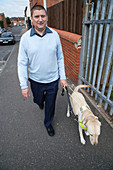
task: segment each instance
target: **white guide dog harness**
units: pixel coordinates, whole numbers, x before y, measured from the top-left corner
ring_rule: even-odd
[[[78,119],[79,125],[83,128],[81,129],[87,130],[86,126],[84,124],[84,120],[81,119],[82,115],[82,112],[90,108],[87,106],[82,106],[79,111],[79,112],[78,116],[79,114]]]

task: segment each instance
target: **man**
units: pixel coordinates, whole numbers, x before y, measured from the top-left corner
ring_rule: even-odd
[[[46,11],[44,7],[39,5],[37,5],[32,8],[31,13],[31,20],[33,24],[33,27],[25,33],[24,34],[21,39],[20,44],[18,58],[18,74],[20,82],[21,90],[22,90],[22,94],[27,100],[30,95],[29,89],[27,84],[28,76],[27,72],[29,72],[29,79],[33,96],[34,103],[38,104],[41,110],[44,106],[44,100],[45,102],[45,118],[44,123],[48,133],[50,136],[54,136],[55,133],[53,128],[51,124],[54,117],[55,107],[56,95],[57,95],[59,76],[60,78],[60,82],[62,87],[64,87],[68,86],[66,79],[64,68],[64,62],[61,44],[60,39],[56,31],[47,27],[48,15],[47,17]],[[28,71],[27,69],[28,66]]]

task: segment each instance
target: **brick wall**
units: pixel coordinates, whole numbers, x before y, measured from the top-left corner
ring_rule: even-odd
[[[35,4],[42,5],[43,5],[43,0],[31,0],[33,1],[29,0],[30,2],[30,8],[32,8]]]
[[[49,0],[45,1],[47,2],[47,7],[53,6],[54,5],[62,1],[65,1],[63,0]],[[31,9],[36,3],[39,5],[43,5],[43,0],[31,0],[33,1],[29,0],[30,1],[30,5]]]
[[[58,33],[60,35],[62,46],[64,56],[64,60],[65,66],[66,75],[74,84],[78,84],[79,68],[80,57],[81,43],[81,36],[77,34],[71,33],[66,31],[62,31],[57,29],[55,29]]]
[[[47,7],[53,6],[54,5],[62,1],[65,1],[63,0],[56,0],[58,1],[54,0],[47,0]]]

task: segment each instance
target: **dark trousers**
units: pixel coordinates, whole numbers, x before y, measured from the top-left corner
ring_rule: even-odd
[[[31,88],[33,95],[33,99],[34,103],[35,103],[41,107],[43,106],[43,102],[45,101],[45,118],[44,123],[47,128],[51,123],[54,117],[55,111],[55,104],[58,88],[58,80],[55,81],[50,83],[39,83],[34,81],[30,79],[29,79],[31,87]]]

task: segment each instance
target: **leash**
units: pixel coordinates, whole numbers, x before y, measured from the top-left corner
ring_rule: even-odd
[[[69,106],[69,110],[71,114],[71,115],[74,119],[74,120],[78,122],[78,120],[76,118],[75,114],[74,114],[72,106],[70,100],[71,95],[68,91],[68,88],[66,87],[64,88],[63,86],[61,95],[64,96],[64,91],[68,92],[67,93],[67,95]]]

